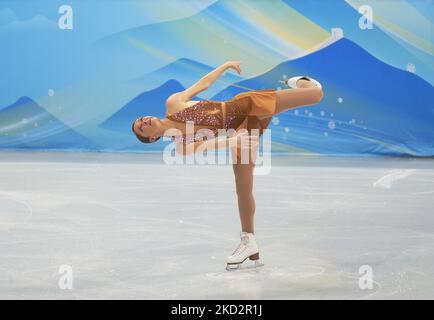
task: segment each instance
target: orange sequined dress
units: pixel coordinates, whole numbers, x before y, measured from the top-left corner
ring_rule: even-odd
[[[232,129],[236,130],[243,128],[248,130],[259,129],[260,135],[267,128],[272,116],[274,115],[276,102],[276,90],[271,89],[265,90],[258,90],[243,92],[224,102],[220,101],[206,100],[199,101],[193,105],[170,115],[166,113],[166,118],[176,122],[185,123],[190,120],[195,125],[204,126],[213,133],[212,137],[217,136],[219,128],[227,130]],[[182,135],[181,140],[185,143],[204,140],[208,138],[208,134],[198,132],[197,134],[189,135]],[[263,119],[256,117],[262,115]]]

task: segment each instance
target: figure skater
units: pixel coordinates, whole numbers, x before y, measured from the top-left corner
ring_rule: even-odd
[[[177,153],[184,155],[196,152],[205,146],[207,150],[227,148],[231,143],[237,147],[230,150],[236,153],[236,159],[240,160],[241,141],[246,138],[245,134],[246,130],[250,133],[253,129],[257,129],[261,135],[267,127],[272,117],[287,110],[319,103],[323,97],[322,85],[313,78],[306,76],[297,76],[284,81],[289,88],[280,90],[268,89],[248,91],[240,93],[226,101],[203,100],[197,101],[189,100],[208,88],[228,69],[233,69],[241,75],[240,61],[229,61],[215,69],[186,90],[171,95],[166,101],[166,117],[162,119],[151,116],[145,116],[133,121],[132,130],[138,139],[144,143],[152,143],[164,136],[170,136],[175,141]],[[240,243],[236,250],[227,258],[227,270],[232,270],[240,268],[242,263],[249,258],[253,263],[252,268],[263,265],[259,259],[259,250],[254,235],[254,225],[255,203],[253,192],[253,180],[254,162],[251,158],[247,163],[240,163],[236,161],[233,164],[239,213],[241,224]],[[224,139],[212,139],[199,134],[202,128],[217,134],[218,129],[233,130],[234,134],[228,136]],[[258,136],[248,134],[248,148],[253,148],[257,143]],[[192,121],[194,125],[194,134],[187,135],[186,121]],[[173,129],[177,129],[178,135],[173,135]]]

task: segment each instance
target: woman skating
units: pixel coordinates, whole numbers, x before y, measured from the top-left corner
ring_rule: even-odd
[[[254,262],[254,266],[259,266],[259,250],[254,237],[254,224],[255,202],[253,195],[253,172],[255,164],[254,159],[249,157],[247,162],[242,161],[241,150],[244,145],[247,137],[247,148],[255,148],[258,142],[258,135],[247,134],[256,128],[260,134],[266,129],[272,117],[289,109],[316,104],[322,100],[323,96],[322,86],[318,81],[306,76],[299,76],[288,79],[285,83],[290,88],[281,90],[268,89],[243,92],[226,101],[217,101],[211,100],[193,101],[189,100],[208,88],[228,69],[235,69],[240,75],[241,71],[239,61],[230,61],[215,69],[186,90],[171,95],[166,102],[166,117],[162,119],[151,116],[145,116],[134,121],[131,128],[139,140],[145,143],[155,142],[163,136],[171,136],[176,144],[178,154],[187,154],[210,149],[219,149],[237,146],[230,149],[236,156],[232,158],[235,178],[239,212],[241,223],[241,241],[239,246],[227,259],[227,270],[236,269],[248,258]],[[223,139],[216,139],[220,129],[230,133]],[[190,121],[195,125],[192,129],[185,124]]]

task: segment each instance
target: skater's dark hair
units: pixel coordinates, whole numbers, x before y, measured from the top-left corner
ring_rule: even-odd
[[[152,143],[157,141],[162,137],[159,137],[153,141],[149,141],[151,140],[147,137],[144,137],[138,134],[134,129],[134,125],[136,121],[135,119],[132,123],[132,131],[135,135],[137,139],[143,143]]]

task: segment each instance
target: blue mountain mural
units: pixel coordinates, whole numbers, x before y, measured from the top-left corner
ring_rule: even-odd
[[[95,144],[83,136],[60,121],[31,99],[27,97],[22,97],[14,103],[0,110],[0,148],[29,149],[53,149],[90,150],[94,150],[98,149]]]
[[[364,154],[434,156],[434,105],[434,88],[428,83],[414,74],[394,68],[380,61],[350,40],[344,38],[331,45],[305,57],[280,64],[265,74],[241,82],[224,90],[211,99],[224,100],[242,91],[241,87],[261,89],[274,86],[281,75],[309,75],[319,80],[323,85],[325,96],[321,104],[289,111],[276,117],[272,122],[273,139],[296,147],[305,148],[314,152],[329,154]]]
[[[345,1],[313,1],[282,0],[287,4],[308,18],[314,21],[322,27],[328,30],[337,27],[343,29],[345,37],[362,47],[377,58],[400,69],[405,70],[410,64],[415,66],[418,74],[432,84],[434,84],[434,67],[432,55],[422,51],[411,45],[392,37],[384,32],[376,25],[373,29],[361,30],[358,24],[361,15]]]
[[[130,81],[133,83],[137,83],[147,88],[154,88],[156,83],[163,83],[167,81],[167,79],[175,79],[184,87],[188,87],[196,83],[199,79],[213,70],[215,68],[187,58],[181,58],[172,63]],[[208,98],[214,95],[223,89],[229,84],[241,81],[243,78],[233,73],[228,72],[221,76],[211,88],[201,94],[201,97]]]
[[[0,149],[11,148],[122,151],[137,151],[162,150],[166,142],[144,145],[137,141],[131,131],[131,121],[143,115],[164,116],[166,98],[172,93],[184,90],[219,65],[229,60],[242,60],[242,78],[232,71],[227,72],[208,90],[193,99],[227,100],[242,90],[283,88],[281,81],[294,75],[309,75],[321,81],[326,95],[320,104],[288,111],[273,118],[269,126],[274,130],[272,150],[276,152],[357,155],[433,156],[434,70],[432,48],[432,1],[367,1],[375,16],[373,29],[362,30],[359,25],[358,1],[309,1],[293,0],[271,1],[245,1],[217,0],[198,7],[186,1],[171,1],[171,10],[167,10],[167,2],[127,1],[106,5],[91,1],[74,2],[74,29],[69,31],[59,28],[58,20],[60,16],[54,3],[41,5],[39,1],[9,1],[0,7],[0,42],[6,44],[0,60]],[[120,11],[126,19],[118,19]]]

